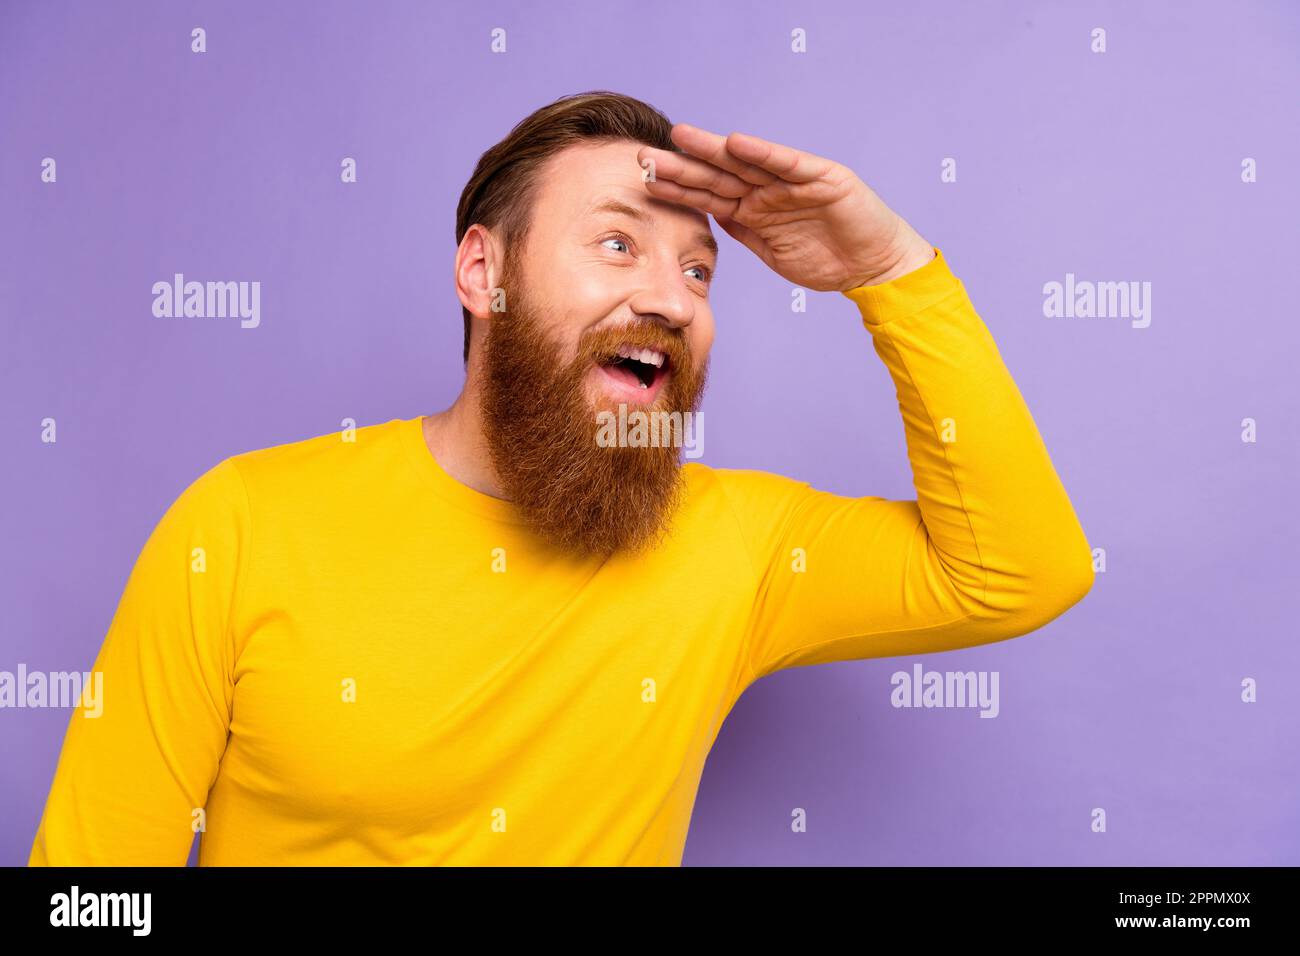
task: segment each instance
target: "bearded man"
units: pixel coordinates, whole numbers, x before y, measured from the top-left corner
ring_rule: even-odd
[[[464,312],[465,383],[455,403],[439,413],[389,422],[231,456],[200,477],[171,505],[140,554],[94,667],[106,676],[102,716],[73,715],[30,859],[33,864],[182,865],[200,831],[199,865],[679,864],[704,760],[728,712],[751,683],[781,668],[882,656],[923,654],[1008,639],[1042,627],[1084,597],[1093,579],[1090,548],[1019,390],[947,260],[843,164],[753,136],[676,124],[635,98],[599,91],[564,98],[531,114],[482,157],[458,204],[454,280]],[[896,386],[917,500],[836,496],[781,474],[681,463],[681,445],[599,441],[603,414],[699,414],[715,327],[710,295],[719,256],[709,219],[791,285],[847,297]]]

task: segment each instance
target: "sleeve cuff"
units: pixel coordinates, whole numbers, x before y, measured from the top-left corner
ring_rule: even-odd
[[[917,269],[882,284],[860,286],[841,293],[858,305],[864,322],[868,327],[877,326],[915,314],[944,299],[963,287],[961,281],[952,273],[942,252],[938,247],[934,247],[935,258]]]

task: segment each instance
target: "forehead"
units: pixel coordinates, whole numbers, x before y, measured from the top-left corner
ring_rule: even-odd
[[[710,233],[708,215],[693,207],[650,196],[644,185],[642,168],[637,161],[637,155],[643,144],[625,139],[609,142],[575,144],[550,157],[540,172],[534,213],[538,222],[545,220],[553,230],[610,215],[605,208],[611,200],[640,210],[656,222],[688,230],[691,234]]]

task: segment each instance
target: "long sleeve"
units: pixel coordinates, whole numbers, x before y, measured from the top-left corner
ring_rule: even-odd
[[[185,865],[195,832],[196,811],[204,806],[225,749],[231,716],[235,651],[231,615],[249,534],[248,500],[236,466],[228,458],[193,482],[168,509],[145,544],[133,568],[94,665],[103,682],[101,712],[83,706],[73,711],[28,865],[77,866]]]
[[[1007,639],[1041,627],[1079,601],[1091,587],[1093,575],[1089,545],[1031,415],[990,334],[939,249],[929,264],[892,281],[843,293],[858,306],[874,347],[895,383],[917,498],[912,500],[840,496],[813,489],[807,483],[759,471],[722,470],[718,472],[750,551],[759,590],[743,646],[752,680],[781,668],[842,660],[933,652]]]

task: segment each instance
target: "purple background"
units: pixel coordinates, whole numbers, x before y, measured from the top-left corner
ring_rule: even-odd
[[[750,688],[725,724],[703,776],[684,864],[1300,864],[1297,542],[1296,268],[1300,14],[1293,3],[655,3],[5,3],[0,9],[0,438],[4,446],[0,671],[89,669],[135,558],[160,514],[190,481],[227,455],[335,431],[346,416],[366,425],[445,408],[462,383],[460,307],[451,284],[455,203],[477,157],[527,113],[563,94],[604,87],[643,98],[679,120],[722,132],[744,130],[849,164],[948,258],[992,332],[1032,411],[1091,542],[1109,562],[1085,601],[1033,636],[968,651],[780,671]],[[723,250],[705,463],[776,471],[838,493],[915,498],[892,384],[849,301],[812,292],[808,314],[790,314],[788,284],[714,226]],[[0,864],[25,863],[70,712],[0,709]],[[889,675],[918,661],[928,669],[1000,671],[1001,715],[891,708]],[[179,271],[194,279],[260,280],[263,321],[154,319],[150,285]],[[1127,319],[1044,319],[1042,286],[1069,271],[1081,279],[1152,282],[1152,325],[1135,330]],[[357,158],[359,183],[339,182],[342,157]],[[508,30],[508,54],[489,53],[489,31]],[[1109,52],[1090,53],[1090,29],[1107,28]],[[790,833],[791,807],[808,810],[809,832]],[[1239,701],[1242,677],[1259,681],[1259,703]],[[43,417],[58,419],[57,445],[38,440]],[[939,182],[942,158],[958,159],[958,183]],[[192,27],[207,28],[208,53],[190,53]],[[58,160],[58,184],[39,181],[44,156]],[[807,29],[809,52],[789,52],[792,28]],[[1090,832],[1091,808],[1107,809],[1108,833]],[[1258,444],[1240,441],[1242,418],[1258,420]],[[1260,181],[1242,184],[1240,161],[1255,157]]]

